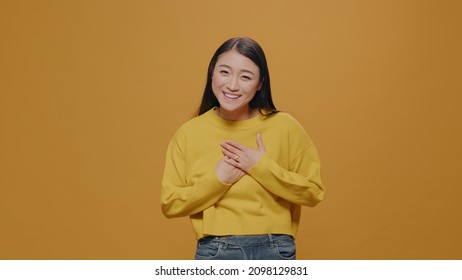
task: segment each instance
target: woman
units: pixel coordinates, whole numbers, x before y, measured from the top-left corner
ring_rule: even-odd
[[[263,49],[251,38],[232,38],[221,45],[211,59],[208,70],[207,81],[198,115],[180,127],[168,146],[164,175],[162,182],[161,204],[164,215],[169,218],[189,216],[198,240],[195,259],[295,259],[295,248],[294,239],[297,231],[302,205],[314,206],[324,198],[324,189],[321,181],[319,160],[316,148],[300,124],[287,113],[279,112],[274,105],[271,96],[269,73]]]

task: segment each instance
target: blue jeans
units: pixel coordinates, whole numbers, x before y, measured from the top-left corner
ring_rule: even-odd
[[[263,235],[237,236],[209,236],[199,239],[197,243],[195,259],[198,260],[295,260],[296,256],[296,251],[293,237],[288,235],[267,234]]]

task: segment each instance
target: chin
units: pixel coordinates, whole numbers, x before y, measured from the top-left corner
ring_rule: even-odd
[[[234,112],[241,111],[242,109],[242,107],[230,106],[226,106],[226,105],[224,106],[220,105],[220,108],[225,111],[228,112]]]

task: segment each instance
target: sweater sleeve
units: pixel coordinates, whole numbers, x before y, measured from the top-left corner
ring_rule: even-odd
[[[170,143],[167,150],[164,172],[162,181],[161,202],[161,210],[166,217],[170,218],[193,215],[206,209],[214,204],[224,195],[231,185],[225,184],[219,181],[213,169],[199,177],[193,182],[189,182],[186,177],[186,159],[184,151],[185,147],[185,142],[183,137],[177,133]]]
[[[286,200],[295,204],[307,206],[314,206],[324,199],[324,188],[321,179],[320,161],[315,146],[311,144],[295,157],[291,163],[289,170],[282,168],[278,163],[267,156],[266,154],[262,156],[257,164],[247,172],[248,174],[261,184],[268,191]]]

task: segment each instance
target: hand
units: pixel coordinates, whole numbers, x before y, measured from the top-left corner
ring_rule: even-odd
[[[260,133],[256,135],[257,146],[258,144],[258,149],[253,149],[240,144],[231,140],[227,140],[221,144],[223,151],[222,151],[225,156],[225,162],[230,165],[241,170],[246,172],[254,166],[255,166],[261,157],[266,151]]]
[[[226,156],[225,156],[218,162],[215,168],[216,173],[219,180],[223,183],[228,184],[232,184],[236,182],[240,179],[245,175],[245,172],[240,169],[235,167],[231,165],[226,162],[228,160]]]

